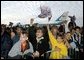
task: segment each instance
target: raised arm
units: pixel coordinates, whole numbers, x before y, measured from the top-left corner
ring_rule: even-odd
[[[49,28],[49,25],[47,25],[48,33],[51,45],[52,48],[56,46],[57,42],[56,38],[54,37]]]
[[[31,19],[30,22],[29,32],[29,36],[30,42],[32,42],[30,41],[35,39],[35,29],[33,25],[33,21],[35,20]]]
[[[33,21],[35,20],[31,19],[30,21],[29,34],[29,40],[32,44],[34,48],[35,46],[36,38],[35,29],[33,25]],[[35,47],[34,50],[36,49]]]

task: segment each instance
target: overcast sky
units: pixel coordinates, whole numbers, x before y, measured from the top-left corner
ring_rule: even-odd
[[[52,17],[51,22],[55,22],[55,21],[63,12],[68,11],[69,11],[69,15],[73,16],[74,14],[76,17],[76,21],[77,25],[82,26],[83,26],[83,2],[81,1],[1,1],[1,23],[4,24],[2,23],[7,24],[9,24],[9,22],[14,22],[15,25],[16,23],[21,22],[23,24],[27,24],[28,23],[29,24],[31,18],[36,18],[35,21],[33,22],[42,23],[46,23],[47,22],[47,18],[43,19],[37,18],[36,17],[40,14],[40,7],[39,9],[40,5],[46,5],[50,7],[52,12]]]

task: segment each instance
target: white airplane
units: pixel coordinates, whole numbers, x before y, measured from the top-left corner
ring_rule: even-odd
[[[65,12],[59,17],[54,21],[56,22],[50,23],[48,24],[55,24],[60,25],[58,24],[66,23],[67,22],[68,14],[70,12],[67,11]]]
[[[56,19],[55,22],[51,23],[53,22],[50,22],[50,20],[52,17],[51,9],[47,6],[43,5],[44,6],[40,6],[41,12],[38,16],[40,18],[44,18],[48,17],[48,20],[49,24],[61,24],[67,22],[67,20],[66,20],[68,16],[69,11],[64,12],[61,16]]]

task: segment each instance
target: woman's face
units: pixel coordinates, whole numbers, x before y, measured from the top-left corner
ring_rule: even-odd
[[[63,42],[63,41],[62,37],[58,36],[57,39],[57,40],[59,43]]]
[[[36,38],[37,37],[39,38],[43,36],[43,34],[42,30],[37,30],[36,34]]]
[[[28,38],[26,34],[21,34],[20,37],[21,42],[25,42],[23,41],[28,40]]]
[[[51,29],[52,33],[55,35],[58,31],[56,28],[52,28],[54,29]]]

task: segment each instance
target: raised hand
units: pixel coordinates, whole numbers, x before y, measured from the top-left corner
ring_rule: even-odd
[[[33,24],[34,20],[35,19],[31,18],[30,23],[31,24]]]
[[[49,30],[49,24],[46,25],[48,30]]]
[[[37,51],[33,53],[34,58],[35,57],[39,57],[39,52]]]

